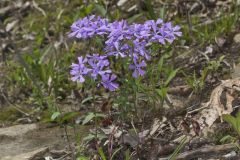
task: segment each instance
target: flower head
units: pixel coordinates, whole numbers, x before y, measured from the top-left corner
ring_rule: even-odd
[[[172,43],[176,38],[177,35],[178,37],[182,35],[182,32],[178,31],[180,30],[180,27],[178,26],[172,26],[172,24],[173,23],[169,22],[165,24],[164,24],[161,29],[161,32],[165,34],[165,38],[168,42]]]
[[[134,63],[129,65],[129,69],[132,70],[134,70],[132,75],[135,79],[136,78],[140,76],[143,76],[145,73],[145,71],[141,68],[146,67],[146,64],[144,60],[142,60],[139,64],[136,59],[133,59]]]
[[[109,23],[108,20],[103,18],[92,15],[78,20],[72,24],[71,28],[71,32],[68,37],[75,37],[81,39],[85,39],[90,38],[97,35],[105,39],[105,46],[104,50],[106,53],[105,55],[95,54],[85,56],[88,58],[78,57],[78,64],[72,64],[70,73],[72,76],[71,80],[75,81],[84,82],[86,76],[90,76],[92,79],[97,80],[97,79],[101,80],[100,84],[111,91],[116,90],[119,86],[117,83],[113,82],[116,78],[116,74],[112,74],[110,67],[110,63],[108,59],[109,56],[113,56],[123,58],[127,57],[133,60],[133,64],[129,64],[129,69],[133,71],[132,76],[136,78],[145,74],[144,68],[147,66],[145,60],[150,60],[151,57],[149,48],[147,47],[154,43],[158,43],[163,45],[167,43],[165,42],[171,43],[178,37],[182,35],[182,33],[179,26],[173,26],[171,22],[164,23],[162,19],[154,20],[149,20],[142,24],[135,23],[131,25],[128,24],[126,20],[116,21]]]
[[[116,21],[112,23],[110,23],[108,27],[109,27],[110,32],[108,36],[108,40],[106,42],[107,45],[111,45],[115,42],[118,42],[122,40],[130,39],[132,38],[132,34],[129,29],[129,24],[128,26],[127,21],[123,20],[121,21]]]
[[[147,50],[146,48],[147,42],[145,40],[141,40],[137,39],[133,41],[134,47],[134,57],[137,58],[140,56],[146,59],[146,60],[150,60],[150,55]]]
[[[107,74],[102,77],[102,82],[101,83],[104,87],[105,88],[110,90],[111,91],[115,91],[119,86],[120,85],[112,81],[116,80],[117,76],[116,78],[116,75],[113,74],[109,75],[111,74]]]
[[[80,19],[73,23],[71,27],[71,32],[69,35],[69,37],[75,37],[80,39],[84,39],[93,37],[95,35],[100,35],[107,34],[108,30],[108,21],[107,19],[103,19],[94,15],[90,16]]]
[[[103,76],[106,74],[111,73],[111,71],[112,70],[108,69],[109,65],[109,61],[105,58],[107,58],[106,56],[102,56],[98,54],[94,54],[93,56],[88,55],[87,58],[88,56],[88,64],[90,65],[91,69],[91,76],[94,80],[98,78],[97,77],[98,75]]]
[[[71,66],[71,70],[70,73],[72,76],[72,81],[77,81],[81,83],[83,83],[85,80],[84,76],[88,74],[91,70],[92,69],[87,68],[85,65],[85,64],[87,61],[86,57],[84,60],[83,57],[78,57],[78,64],[73,63]]]
[[[131,31],[135,38],[138,39],[143,39],[148,40],[150,35],[150,30],[149,28],[142,24],[134,24],[132,25],[131,26]]]
[[[105,49],[107,53],[108,56],[114,56],[118,57],[119,56],[123,58],[127,56],[127,54],[130,50],[130,46],[127,44],[123,44],[123,45],[119,42],[114,42],[113,45],[109,46],[108,45]]]

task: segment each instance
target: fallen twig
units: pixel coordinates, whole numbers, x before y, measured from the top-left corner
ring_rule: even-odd
[[[208,156],[216,154],[219,154],[221,152],[228,152],[236,148],[236,145],[232,143],[230,144],[219,145],[213,146],[208,146],[197,149],[193,151],[189,151],[182,153],[179,155],[178,155],[176,159],[178,160],[182,160],[196,158],[204,157],[204,155],[206,159],[206,155]]]

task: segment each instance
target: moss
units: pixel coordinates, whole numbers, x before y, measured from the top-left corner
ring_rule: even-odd
[[[4,122],[11,121],[11,122],[15,121],[23,115],[18,111],[12,107],[6,107],[0,110],[0,122]]]

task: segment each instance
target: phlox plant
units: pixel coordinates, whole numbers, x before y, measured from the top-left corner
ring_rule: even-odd
[[[125,20],[110,22],[106,19],[98,16],[93,15],[80,19],[73,23],[71,27],[71,31],[68,36],[71,38],[74,38],[84,40],[95,39],[100,37],[104,42],[103,53],[105,54],[93,53],[78,57],[78,63],[74,63],[71,65],[71,69],[70,73],[72,77],[70,80],[84,83],[87,76],[92,79],[98,87],[101,86],[111,91],[114,91],[118,89],[120,85],[116,82],[117,80],[117,75],[112,71],[109,59],[112,57],[118,61],[121,59],[126,59],[130,62],[128,68],[132,73],[132,77],[136,78],[144,76],[146,71],[147,63],[152,59],[151,50],[151,46],[154,44],[166,45],[168,43],[172,44],[174,40],[182,35],[182,33],[179,26],[173,26],[171,22],[164,23],[162,19],[154,20],[148,20],[142,24],[134,23],[130,25]]]

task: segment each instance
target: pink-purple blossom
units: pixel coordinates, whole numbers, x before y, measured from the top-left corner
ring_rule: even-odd
[[[73,23],[71,27],[71,32],[69,35],[69,37],[75,37],[79,39],[85,39],[90,38],[96,35],[102,35],[107,34],[109,30],[108,27],[108,21],[107,19],[103,19],[94,15],[90,16],[80,19]]]
[[[135,78],[140,77],[138,76],[143,76],[145,73],[146,72],[142,69],[145,68],[147,66],[144,60],[142,60],[139,64],[135,58],[133,61],[134,63],[129,65],[129,69],[132,70],[133,70],[132,76]]]
[[[99,17],[92,15],[78,20],[72,24],[71,31],[68,36],[72,38],[83,39],[87,39],[95,37],[93,36],[98,36],[102,37],[105,41],[105,45],[104,50],[105,54],[98,54],[86,55],[86,58],[82,57],[82,56],[78,58],[78,64],[72,64],[70,73],[72,76],[71,80],[82,83],[85,81],[85,77],[89,77],[99,82],[103,86],[111,91],[115,90],[120,86],[115,82],[114,82],[117,78],[110,68],[110,63],[108,57],[127,58],[134,63],[129,65],[129,69],[133,71],[132,76],[136,78],[145,74],[145,69],[147,65],[146,61],[150,60],[151,56],[149,48],[153,43],[157,43],[161,45],[165,45],[167,43],[171,43],[178,37],[182,35],[182,33],[179,26],[173,26],[171,22],[164,23],[162,19],[155,20],[149,20],[142,24],[135,23],[131,25],[128,24],[126,20],[116,21],[110,23],[107,19]]]
[[[105,52],[106,51],[108,56],[113,56],[117,57],[119,56],[123,58],[127,56],[127,55],[130,50],[130,46],[127,44],[120,44],[120,42],[114,42],[113,45],[110,45],[105,48]]]
[[[78,57],[78,62],[77,64],[73,63],[71,66],[71,70],[70,73],[72,76],[72,81],[77,81],[81,83],[83,83],[85,80],[84,76],[88,74],[91,70],[92,69],[87,68],[85,65],[85,64],[87,61],[87,59],[82,57]]]
[[[107,89],[109,89],[111,91],[116,91],[114,90],[118,89],[119,86],[120,85],[112,81],[116,80],[117,76],[113,74],[109,75],[111,74],[108,74],[103,77],[102,78],[101,84]]]
[[[88,56],[88,63],[91,69],[91,74],[90,74],[93,79],[96,80],[98,77],[98,75],[103,77],[107,74],[111,73],[111,70],[109,68],[109,62],[106,58],[106,56],[102,56],[98,54],[94,54],[93,56],[88,55],[87,58]]]

